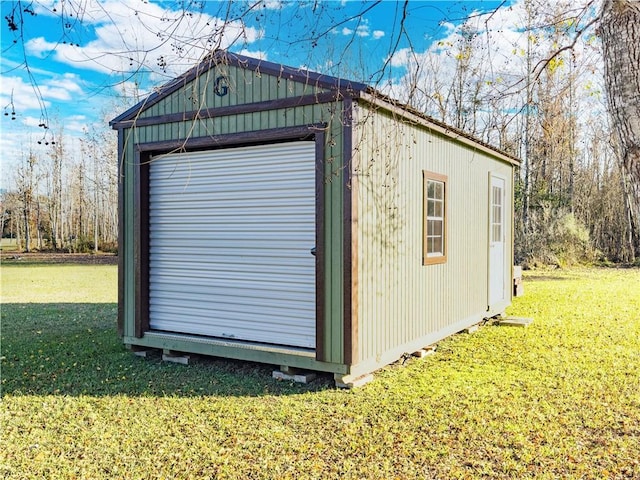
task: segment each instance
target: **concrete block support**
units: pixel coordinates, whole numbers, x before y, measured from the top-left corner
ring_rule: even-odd
[[[505,317],[505,318],[497,322],[498,325],[503,326],[520,327],[525,328],[529,326],[533,322],[533,318],[519,317]]]
[[[176,363],[185,365],[189,365],[192,359],[191,355],[164,349],[163,351],[162,360],[168,362]]]
[[[358,377],[354,377],[351,375],[334,374],[334,378],[337,388],[345,388],[347,389],[358,388],[365,385],[373,380],[374,378],[373,374],[368,374]]]
[[[273,371],[272,376],[274,379],[284,381],[292,381],[298,383],[308,384],[317,378],[317,374],[314,372],[304,371],[290,367],[286,366],[281,366],[279,370]]]

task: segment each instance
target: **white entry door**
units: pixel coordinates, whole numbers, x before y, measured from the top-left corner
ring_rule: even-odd
[[[489,289],[488,296],[490,308],[505,300],[505,274],[506,270],[505,255],[505,179],[494,175],[490,175],[489,188]]]

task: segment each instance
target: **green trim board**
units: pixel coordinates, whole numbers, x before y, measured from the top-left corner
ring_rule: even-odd
[[[278,365],[284,365],[297,368],[344,374],[348,373],[349,367],[341,363],[329,363],[316,360],[313,354],[306,351],[297,351],[293,349],[279,349],[267,344],[254,344],[246,342],[226,342],[215,339],[200,338],[187,335],[178,335],[164,334],[160,332],[151,332],[142,338],[130,337],[124,337],[123,341],[125,345],[183,352],[269,364]]]
[[[149,197],[150,193],[149,170],[151,163],[151,156],[174,151],[178,148],[187,152],[192,151],[235,147],[258,143],[273,143],[314,138],[316,146],[315,184],[316,208],[315,216],[316,230],[316,323],[316,355],[319,361],[327,359],[324,345],[325,331],[324,264],[324,212],[322,207],[324,200],[324,179],[323,174],[325,159],[325,124],[312,125],[234,134],[217,137],[194,138],[179,144],[175,142],[157,142],[138,144],[136,148],[136,164],[134,181],[136,188],[134,214],[134,229],[135,295],[136,301],[135,305],[134,336],[141,339],[146,332],[150,331],[149,316],[149,276],[150,272],[149,249]]]

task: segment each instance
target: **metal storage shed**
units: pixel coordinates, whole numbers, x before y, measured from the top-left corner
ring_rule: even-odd
[[[210,355],[335,373],[337,382],[346,383],[505,310],[512,298],[513,180],[517,159],[389,99],[366,85],[217,50],[198,65],[110,122],[118,134],[120,173],[119,331],[126,345]]]

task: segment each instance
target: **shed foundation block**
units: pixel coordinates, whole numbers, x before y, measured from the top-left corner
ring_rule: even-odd
[[[169,350],[163,350],[162,360],[168,362],[176,363],[185,365],[189,365],[192,360],[192,356],[182,353],[176,352]]]
[[[146,358],[150,356],[150,355],[153,351],[153,349],[145,347],[141,347],[136,345],[126,344],[126,348],[132,352],[135,355],[139,357]]]
[[[506,317],[496,323],[499,325],[504,326],[519,327],[524,328],[528,327],[533,322],[533,318],[521,317]]]
[[[279,370],[273,371],[272,376],[274,379],[282,381],[292,381],[298,383],[307,384],[313,381],[317,378],[317,374],[315,372],[303,371],[292,367],[286,366],[281,366]]]
[[[434,346],[429,346],[421,349],[417,351],[412,353],[412,357],[413,356],[417,358],[423,358],[430,355],[434,354],[436,350]]]
[[[335,382],[337,388],[343,388],[347,389],[358,388],[372,381],[375,377],[371,374],[367,374],[362,376],[356,377],[350,375],[334,374],[334,378]]]
[[[479,324],[476,324],[469,327],[464,330],[465,333],[470,334],[476,333],[479,329]]]

